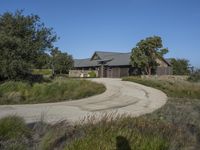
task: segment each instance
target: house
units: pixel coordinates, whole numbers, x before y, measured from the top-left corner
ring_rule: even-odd
[[[132,75],[137,73],[139,69],[137,68],[133,68],[130,64],[130,59],[131,53],[110,52],[97,51],[95,51],[91,58],[85,59],[75,59],[74,62],[74,69],[70,71],[69,76],[74,77],[81,77],[88,76],[88,72],[94,71],[98,77],[118,78],[121,77]],[[160,75],[167,75],[171,74],[172,71],[170,63],[167,60],[163,59],[158,59],[156,60],[159,65],[156,70],[155,74]]]

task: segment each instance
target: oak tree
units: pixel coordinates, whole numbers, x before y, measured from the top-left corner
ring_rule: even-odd
[[[34,68],[37,63],[38,57],[45,53],[49,49],[53,48],[53,43],[58,39],[52,28],[48,28],[40,21],[40,17],[36,15],[30,14],[32,15],[24,15],[22,11],[17,11],[14,13],[6,12],[0,16],[0,79],[22,79],[29,74],[31,69]]]
[[[144,39],[137,43],[136,48],[135,46],[132,50],[131,59],[131,63],[133,67],[137,67],[138,68],[143,72],[148,75],[150,75],[152,74],[152,70],[155,70],[158,65],[156,59],[162,59],[163,55],[167,53],[169,49],[163,48],[162,40],[161,37],[157,36],[152,36],[154,37],[149,37],[145,39]]]

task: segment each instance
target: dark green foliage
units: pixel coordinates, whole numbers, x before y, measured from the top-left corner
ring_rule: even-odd
[[[90,78],[96,78],[96,73],[93,71],[92,71],[88,73]]]
[[[38,56],[36,59],[35,63],[34,64],[34,68],[41,69],[47,69],[51,68],[51,56],[49,54],[45,53],[42,53],[39,55]]]
[[[183,59],[176,59],[172,58],[170,61],[171,64],[173,69],[173,74],[176,75],[186,75],[190,74],[189,65],[190,67],[189,60]]]
[[[132,66],[135,67],[140,68],[140,70],[146,74],[151,75],[152,73],[152,71],[154,71],[158,65],[156,59],[163,59],[163,55],[167,53],[168,51],[168,49],[164,49],[162,44],[162,40],[161,37],[157,36],[152,36],[154,37],[149,37],[137,43],[136,47],[132,49],[131,62]]]
[[[36,66],[41,66],[41,64],[37,64],[37,62],[42,63],[38,61],[44,58],[38,58],[45,55],[46,57],[45,51],[53,47],[53,43],[57,39],[51,28],[46,28],[43,23],[40,22],[40,18],[36,15],[29,15],[25,16],[22,11],[17,11],[14,13],[6,12],[0,16],[0,73],[0,80],[7,79],[15,79],[13,80],[22,79],[31,73],[31,68],[34,68]]]
[[[52,68],[54,71],[54,73],[59,74],[64,74],[68,73],[71,68],[73,67],[73,62],[74,64],[72,56],[67,54],[68,53],[63,53],[59,50],[57,49],[59,48],[56,48],[51,51],[52,59]]]

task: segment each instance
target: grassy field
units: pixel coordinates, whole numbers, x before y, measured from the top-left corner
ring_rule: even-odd
[[[147,79],[143,79],[139,77],[127,77],[122,79],[125,81],[129,81],[134,82],[148,86],[153,87],[157,89],[159,89],[167,94],[168,97],[179,98],[199,99],[200,99],[200,83],[195,83],[186,81],[174,80],[165,80]]]
[[[128,77],[123,79],[123,80],[128,81],[139,83],[145,85],[159,89],[166,93],[169,97],[167,103],[161,108],[150,114],[144,116],[149,119],[160,121],[171,124],[182,130],[181,132],[185,135],[186,139],[182,141],[180,141],[180,146],[184,147],[182,148],[177,148],[180,149],[188,149],[193,150],[200,149],[200,83],[196,82],[181,81],[173,80],[160,80],[146,79],[142,79],[138,77]]]
[[[16,117],[10,117],[4,118],[0,120],[0,125],[1,129],[4,133],[2,137],[0,132],[0,148],[4,150],[5,149],[12,149],[16,148],[20,149],[32,149],[51,150],[55,149],[60,150],[87,150],[93,148],[96,150],[129,150],[133,149],[140,150],[166,150],[172,147],[172,146],[176,148],[179,147],[179,139],[184,137],[177,127],[172,125],[161,122],[156,122],[148,119],[140,118],[131,118],[127,116],[118,116],[111,114],[105,114],[100,121],[95,121],[95,116],[88,117],[87,119],[74,125],[67,122],[61,122],[54,125],[48,125],[42,122],[33,124],[26,126],[22,118]],[[19,138],[19,135],[22,137],[24,138]],[[18,138],[12,138],[17,136]],[[16,126],[19,124],[21,126]]]
[[[49,125],[41,122],[25,126],[23,119],[12,117],[9,119],[5,118],[0,120],[0,149],[6,149],[6,146],[13,147],[18,147],[26,149],[32,149],[51,150],[55,149],[60,150],[79,150],[77,149],[86,150],[90,149],[101,150],[169,150],[196,150],[200,149],[200,100],[198,96],[198,92],[193,92],[198,89],[199,84],[179,81],[163,81],[159,82],[156,80],[152,80],[136,78],[126,78],[123,80],[129,80],[161,89],[170,97],[166,105],[152,113],[140,117],[134,118],[124,115],[120,116],[116,114],[105,114],[99,122],[97,116],[86,117],[84,120],[72,125],[66,121],[60,122],[53,125]],[[175,88],[181,87],[180,84],[183,85],[185,90],[182,90],[183,95],[175,93],[181,90]],[[23,135],[23,139],[11,138],[14,137],[18,137],[18,135]],[[21,127],[18,129],[14,122],[18,122]],[[12,123],[3,123],[7,120],[13,120]],[[188,94],[183,91],[191,90],[192,91]],[[173,82],[173,87],[170,91],[171,86],[171,82]],[[195,86],[194,91],[189,87]],[[7,136],[12,135],[14,136]]]
[[[66,78],[58,78],[48,82],[36,83],[31,84],[27,82],[24,82],[10,81],[0,84],[0,104],[21,104],[38,103],[55,102],[67,100],[71,100],[83,98],[98,94],[99,94],[105,91],[105,87],[104,85],[85,80],[74,79]]]

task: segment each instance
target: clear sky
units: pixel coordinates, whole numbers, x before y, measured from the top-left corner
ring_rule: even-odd
[[[90,57],[94,51],[100,50],[105,51],[109,51],[130,52],[133,47],[135,46],[138,41],[148,36],[157,35],[162,37],[164,46],[170,50],[166,57],[184,58],[189,59],[192,65],[200,68],[200,0],[0,0],[0,14],[6,11],[10,11],[14,12],[17,9],[24,9],[24,13],[27,14],[33,13],[39,15],[46,26],[53,27],[60,39],[56,44],[61,50],[73,55],[74,58],[83,58]]]

